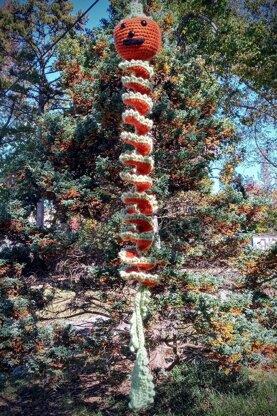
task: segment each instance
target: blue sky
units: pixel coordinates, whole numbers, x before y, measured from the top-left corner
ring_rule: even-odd
[[[105,18],[107,15],[107,8],[109,7],[109,3],[111,3],[107,0],[100,0],[93,8],[89,13],[88,16],[89,16],[89,20],[87,24],[88,28],[92,28],[98,24],[101,18]],[[77,0],[73,1],[71,0],[74,5],[74,10],[75,12],[79,10],[85,11],[94,1],[95,0]]]

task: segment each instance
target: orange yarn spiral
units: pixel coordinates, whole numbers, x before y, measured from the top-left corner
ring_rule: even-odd
[[[150,79],[154,72],[147,61],[156,55],[161,45],[161,35],[159,27],[152,19],[144,17],[137,17],[124,20],[117,25],[114,31],[115,47],[120,56],[127,60],[119,64],[124,73],[122,80],[123,85],[128,91],[122,95],[123,103],[130,108],[125,110],[122,116],[124,123],[134,127],[134,132],[122,131],[121,140],[125,143],[132,146],[134,150],[125,152],[119,157],[126,169],[121,174],[121,178],[128,184],[133,185],[133,190],[122,194],[122,200],[126,207],[123,219],[123,224],[125,228],[121,234],[123,242],[128,242],[133,245],[122,248],[120,254],[121,262],[126,265],[121,269],[121,278],[128,280],[135,280],[146,286],[155,286],[159,281],[158,275],[148,273],[155,267],[155,259],[147,257],[146,253],[152,246],[154,239],[154,230],[153,215],[157,208],[156,198],[151,194],[152,182],[150,175],[154,167],[154,161],[151,155],[153,147],[153,141],[150,134],[153,122],[147,116],[151,111],[153,103],[150,97],[152,87]]]

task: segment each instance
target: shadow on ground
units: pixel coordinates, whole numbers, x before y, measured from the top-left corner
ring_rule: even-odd
[[[73,361],[60,372],[60,377],[36,380],[29,383],[25,382],[14,391],[7,391],[1,396],[0,415],[5,416],[91,416],[124,416],[133,415],[128,408],[129,377],[133,362],[128,358],[111,354],[111,351],[105,351],[104,357],[89,359],[84,363],[81,359]],[[170,374],[157,373],[156,386],[156,398],[154,407],[138,414],[145,416],[202,416],[210,414],[211,404],[209,397],[213,391],[224,392],[248,396],[252,383],[242,375],[236,374],[227,375],[219,372],[214,363],[200,362],[196,363],[184,364],[175,368]]]

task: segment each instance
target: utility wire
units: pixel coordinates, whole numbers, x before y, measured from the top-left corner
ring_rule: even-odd
[[[60,40],[62,40],[73,27],[95,6],[100,0],[95,0],[87,10],[81,14],[75,22],[61,35],[54,41],[38,59],[31,65],[26,69],[25,74],[29,72],[34,66],[36,66],[40,59],[44,57],[48,52],[54,48]],[[8,89],[4,91],[1,95],[2,96],[6,94],[22,79],[22,75],[18,77]]]

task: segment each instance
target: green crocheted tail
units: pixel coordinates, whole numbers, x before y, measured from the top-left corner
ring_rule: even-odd
[[[133,410],[139,410],[148,406],[154,402],[155,391],[154,390],[153,378],[148,369],[148,358],[145,346],[145,342],[143,326],[143,318],[146,316],[148,303],[150,298],[150,293],[147,287],[140,286],[135,298],[134,311],[130,323],[130,336],[131,334],[130,348],[132,352],[136,352],[136,359],[131,378],[131,390],[129,407]]]

